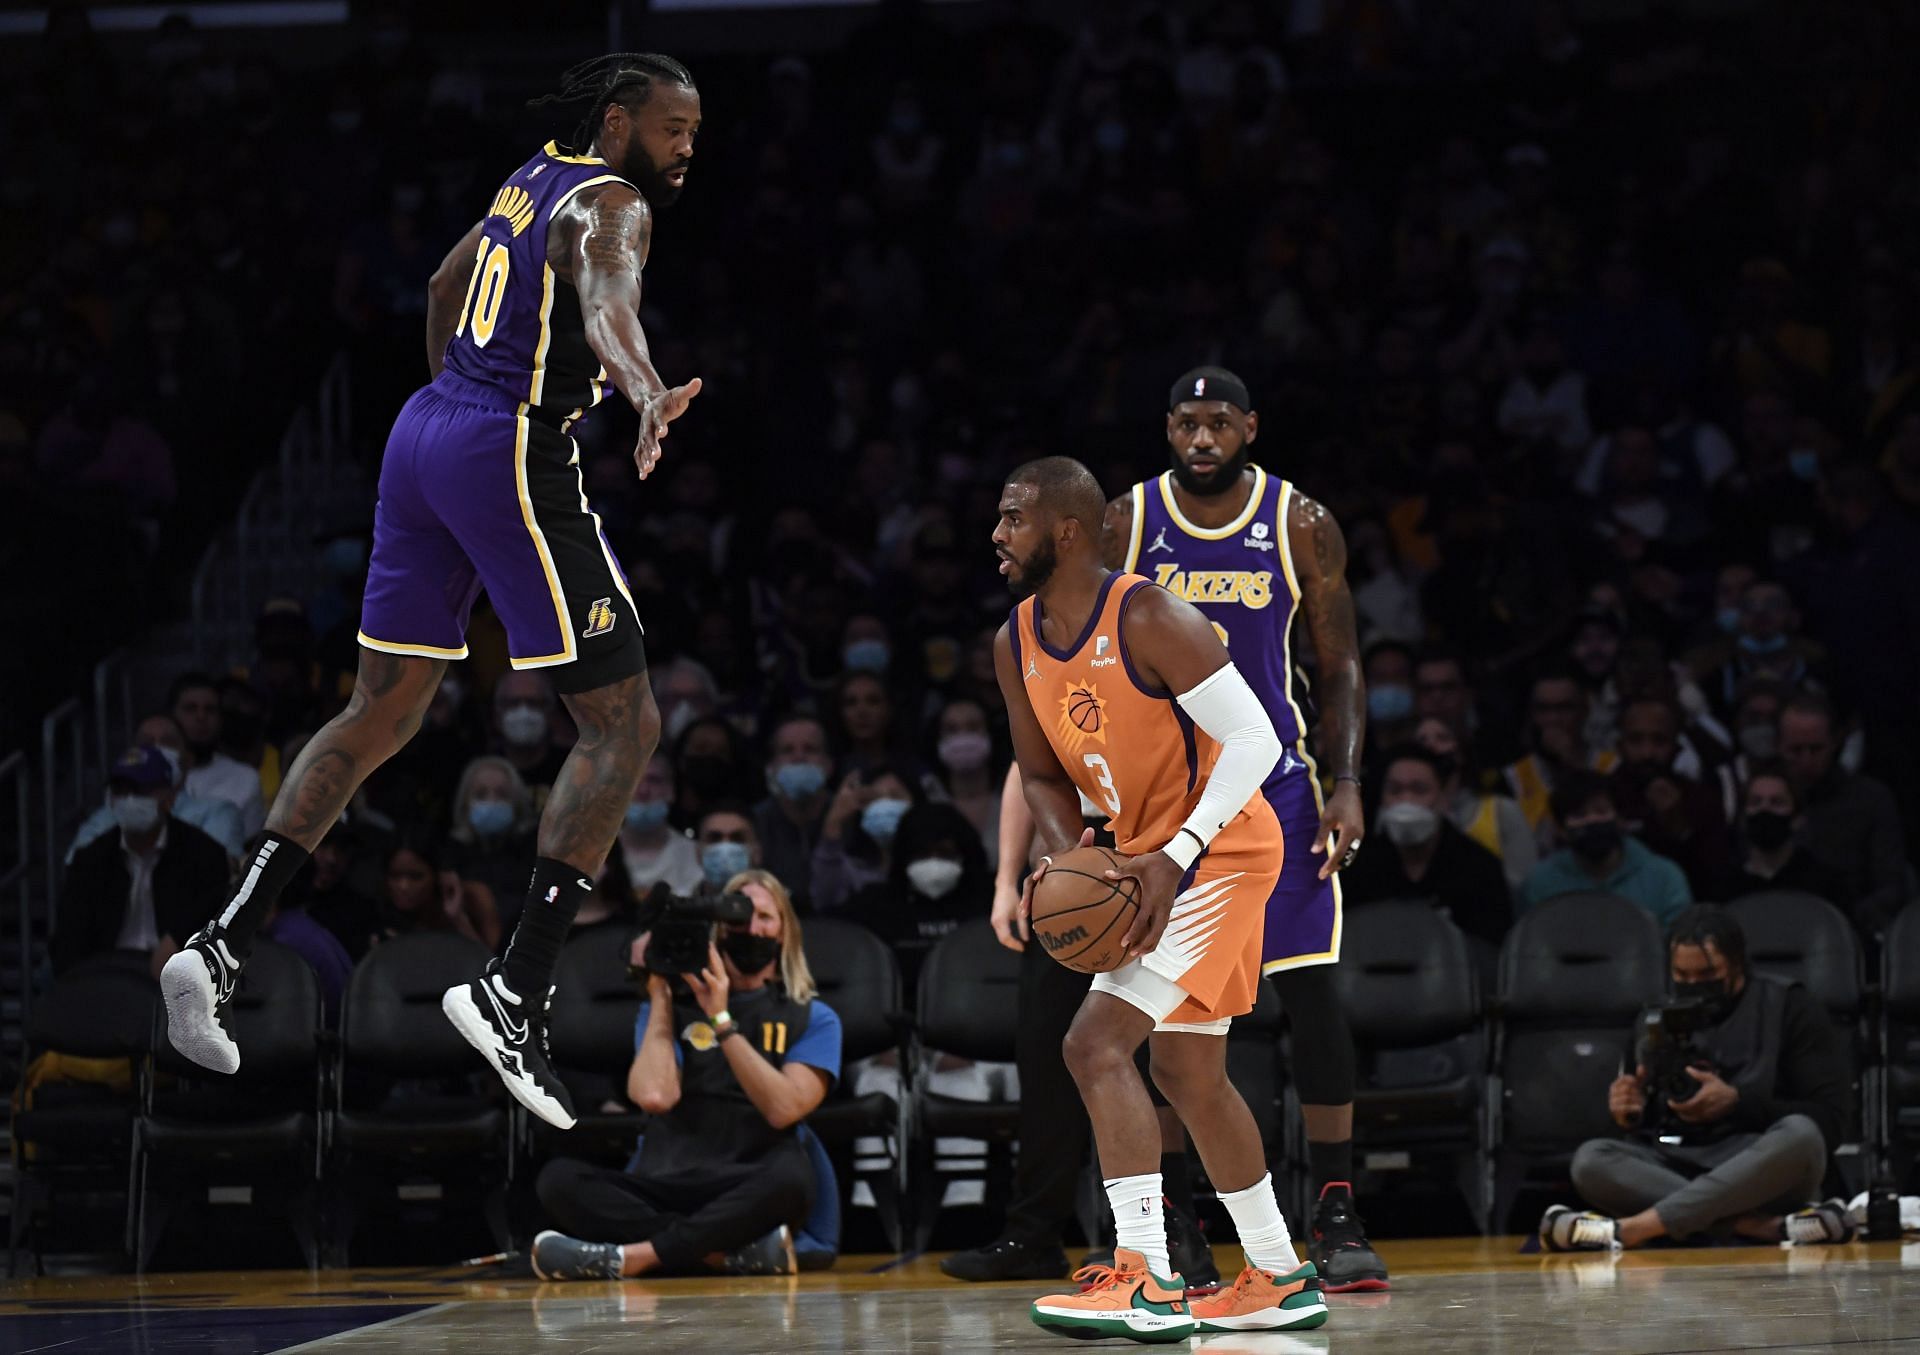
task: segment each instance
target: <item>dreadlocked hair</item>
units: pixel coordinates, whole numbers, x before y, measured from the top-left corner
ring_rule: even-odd
[[[562,74],[560,90],[530,101],[530,107],[590,102],[590,106],[571,134],[568,150],[579,155],[590,150],[600,121],[610,103],[646,103],[656,83],[676,84],[691,89],[695,82],[686,67],[668,56],[648,53],[612,53],[579,63]]]

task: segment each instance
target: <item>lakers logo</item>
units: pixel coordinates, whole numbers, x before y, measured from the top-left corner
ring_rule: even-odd
[[[696,1021],[689,1024],[683,1031],[681,1037],[695,1052],[706,1052],[714,1048],[717,1042],[715,1032],[711,1025],[703,1021]]]
[[[1178,564],[1169,562],[1155,565],[1155,582],[1189,603],[1239,604],[1255,610],[1266,608],[1273,600],[1273,574],[1269,571],[1183,571]]]
[[[1089,683],[1074,683],[1062,697],[1057,728],[1066,747],[1076,751],[1088,742],[1104,745],[1107,740],[1105,704],[1100,697],[1096,685]]]
[[[610,598],[602,598],[594,601],[589,608],[586,627],[582,631],[582,638],[595,638],[611,631],[617,618],[616,614],[612,608]]]
[[[523,189],[516,186],[508,186],[500,190],[489,209],[488,215],[503,217],[509,221],[513,235],[517,237],[525,231],[534,219],[536,212],[531,196]]]

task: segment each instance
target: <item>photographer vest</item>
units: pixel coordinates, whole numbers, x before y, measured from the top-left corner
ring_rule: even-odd
[[[1732,1084],[1746,1102],[1774,1097],[1783,1047],[1785,1007],[1790,984],[1769,976],[1752,974],[1726,1020],[1695,1035],[1693,1044],[1726,1082]],[[1662,1133],[1680,1132],[1687,1143],[1708,1143],[1751,1129],[1736,1129],[1730,1117],[1707,1125],[1685,1125],[1663,1107],[1657,1122]]]
[[[647,1122],[639,1161],[641,1173],[649,1178],[698,1181],[728,1167],[755,1162],[786,1143],[798,1147],[796,1128],[775,1129],[752,1102],[734,1074],[706,1014],[687,996],[677,994],[674,1003],[674,1029],[680,1057],[681,1096],[672,1110]],[[793,1001],[777,982],[752,992],[732,994],[727,1005],[743,1039],[766,1061],[779,1068],[810,1023],[811,1004]]]

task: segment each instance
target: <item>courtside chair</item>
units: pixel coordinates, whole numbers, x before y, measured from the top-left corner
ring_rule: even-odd
[[[1893,1184],[1904,1193],[1911,1193],[1911,1177],[1920,1148],[1920,902],[1914,902],[1896,916],[1885,934],[1881,954],[1881,990],[1880,1037],[1884,1075],[1879,1088],[1879,1120],[1883,1128],[1881,1139],[1893,1173]]]
[[[567,942],[556,964],[549,1032],[549,1057],[573,1096],[578,1117],[575,1129],[560,1132],[535,1116],[524,1116],[536,1159],[567,1155],[618,1168],[629,1161],[646,1116],[626,1100],[627,1078],[636,1054],[636,1020],[645,989],[627,973],[629,932],[605,928]],[[601,1108],[616,1101],[621,1110]]]

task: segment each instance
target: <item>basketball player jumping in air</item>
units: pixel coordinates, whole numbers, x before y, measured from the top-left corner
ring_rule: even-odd
[[[1301,1096],[1311,1170],[1319,1191],[1309,1250],[1330,1292],[1387,1289],[1388,1271],[1366,1238],[1352,1195],[1353,1042],[1331,972],[1340,950],[1341,902],[1337,871],[1354,860],[1365,827],[1357,774],[1364,737],[1365,702],[1352,599],[1345,578],[1346,546],[1339,525],[1323,506],[1248,461],[1260,425],[1244,383],[1223,368],[1200,367],[1181,377],[1171,389],[1166,428],[1173,466],[1157,479],[1137,484],[1108,504],[1104,556],[1109,567],[1142,574],[1193,604],[1207,617],[1274,722],[1284,750],[1261,789],[1281,825],[1288,849],[1277,886],[1266,904],[1262,972],[1272,977],[1292,1022],[1293,1078]],[[1292,635],[1296,613],[1304,615],[1318,664],[1319,747],[1331,764],[1333,792],[1323,800],[1318,768],[1307,750],[1305,717],[1294,693]],[[1175,1142],[1182,1131],[1162,1120]]]
[[[503,959],[444,996],[444,1012],[527,1108],[562,1129],[575,1123],[569,1096],[546,1057],[545,1028],[552,970],[573,918],[592,889],[659,732],[634,602],[582,488],[571,427],[613,387],[641,416],[635,464],[642,479],[655,467],[669,423],[686,411],[701,382],[669,387],[655,371],[638,316],[654,213],[679,197],[693,153],[702,109],[689,71],[666,56],[618,53],[571,68],[552,102],[585,106],[570,146],[549,143],[503,183],[484,216],[447,256],[430,283],[426,343],[431,379],[399,412],[385,451],[362,617],[358,679],[347,708],[311,739],[284,780],[241,885],[221,913],[163,966],[162,981],[174,1047],[208,1069],[234,1072],[241,1056],[225,1025],[225,1010],[259,925],[363,781],[416,733],[449,661],[465,658],[468,612],[483,585],[507,632],[513,668],[549,670],[580,732],[544,810],[525,910]]]
[[[1096,978],[1066,1037],[1062,1052],[1088,1109],[1117,1235],[1114,1261],[1082,1292],[1041,1297],[1031,1307],[1035,1323],[1073,1335],[1173,1341],[1194,1331],[1316,1327],[1327,1320],[1323,1286],[1312,1264],[1298,1261],[1281,1216],[1253,1115],[1226,1075],[1226,1037],[1231,1020],[1255,1006],[1264,907],[1283,869],[1280,824],[1260,790],[1282,750],[1272,722],[1203,614],[1142,576],[1110,571],[1102,561],[1103,494],[1090,471],[1072,459],[1051,456],[1019,467],[1004,485],[994,543],[1011,590],[1022,599],[996,638],[995,658],[1026,798],[1043,848],[1056,853],[1084,841],[1079,792],[1103,806],[1126,862],[1121,874],[1138,879],[1140,906],[1123,939],[1127,960]],[[1133,1058],[1143,1040],[1149,1044],[1153,1079],[1188,1126],[1247,1252],[1247,1267],[1231,1289],[1189,1303],[1170,1267],[1159,1172],[1161,1131]],[[1026,887],[1025,912],[1045,861]]]

